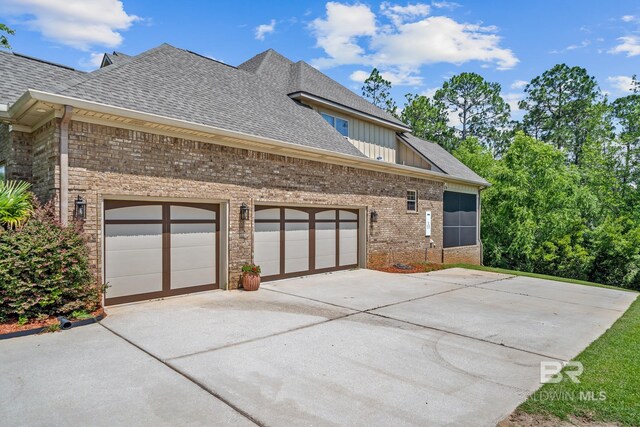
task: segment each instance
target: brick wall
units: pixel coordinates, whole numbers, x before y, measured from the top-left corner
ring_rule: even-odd
[[[424,218],[426,209],[432,211],[432,235],[436,248],[429,251],[429,262],[441,262],[443,184],[433,181],[363,170],[171,137],[73,121],[69,130],[70,200],[81,194],[87,198],[88,210],[85,227],[90,239],[93,266],[99,271],[100,264],[101,203],[105,195],[210,199],[229,201],[230,213],[229,247],[230,287],[236,287],[241,264],[251,260],[252,223],[239,220],[239,207],[244,202],[252,206],[257,202],[316,204],[368,207],[378,212],[379,220],[368,228],[368,262],[424,261],[427,240],[424,236]],[[416,189],[419,195],[419,213],[406,213],[406,189]]]
[[[369,224],[367,231],[367,260],[369,264],[424,261],[427,255],[430,262],[479,262],[479,249],[475,247],[442,250],[442,202],[443,184],[434,181],[340,166],[136,131],[72,121],[69,130],[69,200],[80,194],[86,198],[88,209],[84,226],[90,246],[91,263],[97,275],[101,276],[101,207],[105,196],[158,197],[228,201],[230,211],[229,250],[229,286],[237,287],[240,266],[252,258],[252,221],[240,222],[239,209],[243,201],[252,207],[260,202],[366,207],[378,211],[378,222]],[[21,135],[17,140],[30,141],[32,181],[36,193],[43,201],[54,197],[59,188],[58,165],[59,120],[54,120],[30,135]],[[406,189],[418,190],[418,213],[406,213]],[[426,210],[432,211],[432,237],[436,247],[427,250],[428,239],[424,235],[424,219]],[[73,215],[73,203],[69,204],[69,216]]]
[[[5,164],[6,178],[12,180],[26,180],[30,181],[32,177],[32,139],[30,134],[14,131],[9,132],[9,125],[5,124],[0,124],[0,164]]]
[[[475,246],[466,246],[450,248],[446,248],[442,250],[443,256],[443,263],[448,264],[456,264],[460,263],[473,264],[480,264],[481,253],[479,244]]]

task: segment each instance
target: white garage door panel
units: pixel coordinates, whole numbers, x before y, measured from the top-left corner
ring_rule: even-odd
[[[109,298],[132,294],[153,292],[162,290],[162,226],[158,224],[132,225],[110,224],[105,227],[105,250],[106,254],[105,275],[106,282],[109,286],[106,293]]]
[[[340,223],[340,232],[339,234],[340,238],[339,251],[340,249],[339,260],[340,266],[357,264],[357,247],[358,243],[357,228],[357,223]]]
[[[336,266],[336,230],[335,223],[322,223],[318,222],[316,225],[316,232],[315,236],[316,246],[316,254],[315,265],[316,269],[320,269],[334,267]]]
[[[212,284],[216,283],[215,274],[215,262],[216,256],[215,245],[216,241],[215,224],[171,224],[171,288],[175,289],[193,286]]]
[[[309,270],[309,223],[285,223],[285,273],[299,272]]]
[[[256,223],[254,237],[254,255],[255,263],[261,267],[263,277],[264,276],[279,274],[280,270],[280,223]]]

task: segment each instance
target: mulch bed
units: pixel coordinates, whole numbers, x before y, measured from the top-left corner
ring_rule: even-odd
[[[22,326],[15,320],[11,322],[0,323],[0,335],[35,329],[47,328],[53,325],[59,325],[58,317],[52,316],[43,320],[32,320]],[[106,316],[103,309],[101,308],[90,314],[94,318],[101,315]],[[72,322],[78,320],[84,320],[82,319],[75,319],[69,318]]]
[[[374,265],[369,267],[375,270],[392,273],[406,274],[415,273],[427,272],[431,271],[440,270],[444,267],[440,264],[411,263],[407,264],[407,266],[412,268],[408,269],[399,268],[393,265]]]

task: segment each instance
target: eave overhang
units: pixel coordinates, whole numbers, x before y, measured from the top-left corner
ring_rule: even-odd
[[[245,149],[357,168],[441,182],[453,182],[481,187],[485,187],[487,183],[450,176],[446,174],[409,166],[384,162],[363,157],[340,153],[328,150],[309,147],[273,139],[164,116],[41,91],[29,89],[13,104],[9,106],[6,121],[13,124],[25,126],[19,119],[30,117],[30,110],[37,106],[45,106],[51,109],[36,122],[26,124],[33,131],[54,117],[61,118],[64,106],[73,106],[73,121],[93,123],[182,138]]]

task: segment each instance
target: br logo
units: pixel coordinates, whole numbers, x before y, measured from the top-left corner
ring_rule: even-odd
[[[580,383],[579,378],[578,377],[584,372],[584,367],[582,363],[577,361],[562,362],[560,361],[540,361],[540,383],[560,383],[563,378],[563,374],[575,383]],[[564,372],[561,370],[565,368]]]

